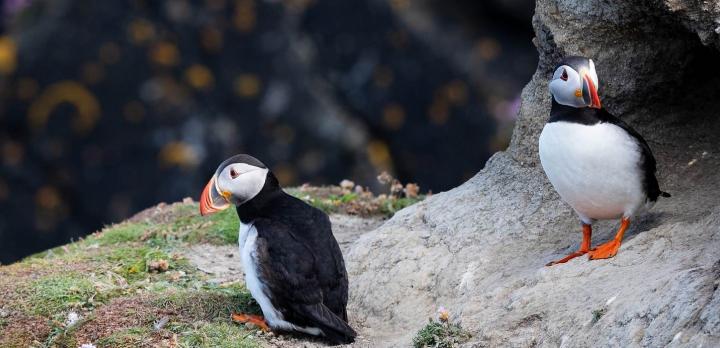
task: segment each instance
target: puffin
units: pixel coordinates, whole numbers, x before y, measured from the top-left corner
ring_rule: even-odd
[[[352,343],[357,334],[348,323],[347,309],[348,293],[348,278],[341,250],[332,232],[330,220],[327,214],[284,192],[281,188],[275,175],[259,160],[247,154],[238,154],[222,162],[203,190],[200,199],[200,213],[204,216],[235,206],[240,221],[239,236],[239,247],[247,288],[260,306],[263,316],[235,313],[232,318],[237,321],[253,323],[265,331],[298,332],[321,337],[333,344]]]
[[[577,214],[582,225],[583,239],[578,250],[561,259],[550,262],[547,266],[563,263],[587,253],[590,260],[611,258],[616,255],[632,218],[647,211],[655,204],[660,196],[671,197],[660,189],[656,174],[656,161],[648,144],[638,132],[602,107],[598,93],[598,78],[593,60],[579,56],[568,56],[556,67],[549,87],[552,97],[550,115],[539,137],[539,155],[542,167],[548,179],[563,201],[569,204]],[[596,220],[620,219],[620,226],[614,239],[591,249],[592,225]]]

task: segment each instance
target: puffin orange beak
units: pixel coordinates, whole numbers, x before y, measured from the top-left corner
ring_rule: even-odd
[[[224,195],[219,192],[215,183],[216,179],[214,175],[205,187],[201,195],[200,200],[200,212],[202,216],[208,215],[228,208],[230,206],[228,197],[226,197],[230,195]]]
[[[589,91],[590,96],[591,100],[591,104],[590,107],[601,109],[601,104],[600,99],[597,92],[597,88],[589,74],[585,73],[586,74],[583,74],[584,81]]]

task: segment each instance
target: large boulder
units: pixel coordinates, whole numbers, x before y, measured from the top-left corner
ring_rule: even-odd
[[[388,340],[388,345],[405,345],[440,305],[445,307],[472,332],[471,346],[720,346],[720,189],[717,185],[720,167],[720,87],[715,83],[720,76],[718,22],[720,6],[701,2],[656,1],[630,2],[538,0],[533,23],[540,60],[536,73],[523,91],[520,114],[509,149],[494,156],[480,173],[458,188],[434,196],[399,213],[380,228],[361,237],[347,255],[351,284],[351,308],[379,333],[407,332],[400,340]],[[537,138],[549,113],[550,96],[546,86],[554,66],[564,55],[581,54],[594,58],[599,75],[603,105],[642,133],[657,157],[661,187],[674,196],[661,200],[651,212],[635,219],[618,255],[610,260],[590,261],[583,257],[551,268],[544,264],[577,249],[581,238],[579,221],[548,183],[537,159]],[[615,220],[595,224],[594,245],[611,238],[618,224]]]

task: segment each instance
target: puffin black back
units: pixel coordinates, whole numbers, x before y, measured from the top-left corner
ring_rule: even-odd
[[[236,155],[221,163],[203,192],[201,212],[210,213],[235,205],[241,223],[239,241],[247,288],[261,307],[264,318],[246,314],[235,314],[233,318],[239,321],[254,323],[262,328],[280,331],[292,331],[321,336],[332,343],[351,343],[357,334],[347,323],[348,279],[341,250],[332,232],[331,222],[327,214],[284,192],[273,173],[261,162],[249,155]]]

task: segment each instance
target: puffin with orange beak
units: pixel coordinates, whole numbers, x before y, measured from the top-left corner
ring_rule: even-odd
[[[539,137],[539,154],[542,166],[549,180],[562,199],[574,209],[582,222],[583,239],[578,250],[556,261],[550,262],[548,266],[566,262],[576,257],[588,254],[590,259],[602,259],[614,257],[619,249],[625,232],[634,216],[652,208],[659,196],[670,197],[668,193],[661,191],[656,176],[656,161],[646,141],[630,126],[601,107],[598,91],[598,79],[593,60],[584,57],[572,56],[564,59],[556,68],[549,86],[552,97],[550,116]],[[595,248],[591,247],[592,224],[599,219],[621,219],[620,227],[613,239]]]
[[[235,206],[240,220],[239,245],[247,289],[260,306],[264,317],[239,313],[233,314],[233,320],[253,323],[265,330],[298,332],[323,337],[332,344],[351,343],[357,335],[348,323],[346,307],[348,299],[348,279],[342,253],[332,232],[330,220],[327,214],[284,192],[272,172],[261,162],[252,156],[240,154],[223,161],[204,189],[200,201],[200,211],[203,216]]]

